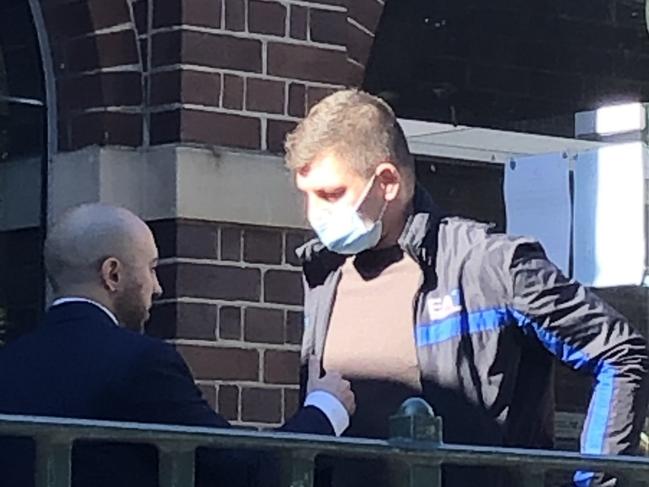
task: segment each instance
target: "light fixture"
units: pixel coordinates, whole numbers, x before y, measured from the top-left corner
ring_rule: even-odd
[[[634,103],[622,104],[602,107],[596,110],[595,130],[598,135],[607,135],[644,130],[646,126],[647,120],[646,108],[642,103],[636,102]]]

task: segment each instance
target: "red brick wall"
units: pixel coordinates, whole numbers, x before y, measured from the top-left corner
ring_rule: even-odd
[[[59,110],[59,144],[61,150],[72,150],[91,144],[131,146],[185,142],[280,152],[284,135],[312,104],[336,87],[361,84],[373,37],[383,6],[382,0],[353,0],[321,0],[317,1],[221,0],[199,1],[181,0],[78,0],[74,1],[42,0],[44,15],[53,51]]]
[[[162,259],[159,274],[165,293],[160,305],[155,306],[148,333],[172,340],[188,361],[205,397],[227,418],[239,424],[254,426],[280,423],[294,412],[297,404],[297,383],[302,322],[302,282],[294,250],[305,241],[305,232],[184,220],[165,220],[151,223],[159,245]]]
[[[144,95],[143,56],[138,43],[138,34],[131,5],[127,0],[104,1],[100,0],[68,1],[42,0],[41,4],[51,47],[57,91],[58,123],[58,144],[60,150],[72,150],[92,144],[130,146],[140,146],[144,141],[143,109]]]
[[[362,83],[364,64],[357,61],[368,56],[356,54],[372,44],[364,38],[352,38],[347,34],[356,29],[348,20],[351,14],[341,0],[324,0],[320,2],[239,0],[198,4],[189,9],[189,4],[181,8],[160,0],[153,7],[151,98],[151,142],[155,144],[175,141],[194,142],[280,152],[285,134],[312,104],[337,87]],[[378,16],[382,6],[375,0],[362,0],[354,3],[378,6]]]

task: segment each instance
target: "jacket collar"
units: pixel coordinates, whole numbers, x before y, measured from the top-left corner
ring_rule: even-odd
[[[115,327],[115,323],[109,315],[99,307],[92,303],[75,301],[77,302],[68,302],[56,305],[49,308],[45,316],[44,321],[44,325],[60,325],[74,322],[95,323]]]
[[[76,303],[85,303],[90,304],[97,307],[110,317],[116,326],[120,326],[118,320],[114,313],[106,307],[98,302],[84,297],[68,296],[70,297],[64,297],[58,298],[52,303],[51,308],[65,304]]]

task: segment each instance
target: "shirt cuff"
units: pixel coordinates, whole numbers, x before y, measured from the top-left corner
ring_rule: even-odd
[[[350,420],[349,414],[341,402],[333,395],[327,392],[321,390],[317,390],[308,394],[303,406],[313,406],[321,410],[325,415],[331,424],[334,430],[336,436],[340,436],[349,426]]]

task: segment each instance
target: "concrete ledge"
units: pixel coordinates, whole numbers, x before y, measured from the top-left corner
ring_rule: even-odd
[[[183,218],[302,229],[307,228],[302,197],[294,187],[290,174],[284,167],[282,158],[264,153],[217,148],[211,149],[187,146],[169,145],[142,150],[92,146],[73,152],[55,154],[50,165],[48,217],[50,222],[69,207],[85,202],[98,201],[125,206],[148,220]],[[502,164],[517,156],[561,151],[574,152],[602,147],[604,143],[449,125],[408,120],[401,120],[413,154]],[[0,166],[0,192],[10,203],[0,215],[0,228],[28,227],[38,223],[39,160],[26,163],[18,162]],[[29,191],[29,196],[22,195],[22,191]],[[20,203],[27,205],[17,210]]]
[[[294,228],[307,228],[301,203],[301,197],[295,188],[281,158],[259,153],[204,149],[178,146],[154,147],[147,152],[115,148],[89,147],[75,152],[58,154],[51,165],[49,215],[50,222],[54,220],[66,209],[85,202],[98,201],[127,207],[148,220],[179,218]]]
[[[215,153],[189,148],[177,148],[176,153],[178,184],[178,201],[177,214],[182,217],[261,225],[297,228],[306,228],[301,195],[295,188],[289,171],[285,169],[282,158],[263,154],[226,151]]]

